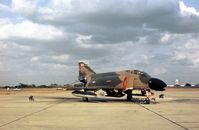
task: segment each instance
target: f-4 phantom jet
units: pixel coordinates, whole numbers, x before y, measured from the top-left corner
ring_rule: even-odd
[[[127,70],[115,72],[99,73],[97,73],[91,69],[88,65],[83,62],[79,62],[79,85],[76,84],[74,85],[75,91],[72,92],[73,95],[80,97],[82,97],[83,101],[87,102],[89,97],[95,97],[97,96],[96,92],[101,89],[105,94],[105,96],[114,97],[122,97],[126,95],[128,101],[132,101],[134,93],[132,92],[135,90],[140,90],[140,95],[145,96],[147,97],[147,93],[150,93],[151,90],[160,91],[164,91],[166,86],[168,86],[162,80],[155,78],[151,77],[150,75],[145,72],[138,70]],[[145,98],[147,99],[147,103],[150,103],[150,98]]]

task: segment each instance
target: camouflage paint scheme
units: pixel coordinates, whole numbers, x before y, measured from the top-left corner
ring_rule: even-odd
[[[116,72],[98,73],[96,74],[88,65],[83,62],[79,62],[79,81],[83,83],[84,83],[84,88],[83,86],[84,91],[93,90],[95,91],[100,89],[105,90],[109,97],[110,96],[123,96],[126,94],[131,96],[131,92],[130,93],[128,92],[133,90],[134,89],[138,89],[147,91],[151,91],[149,90],[152,89],[159,91],[163,91],[166,86],[166,84],[162,81],[158,79],[153,78],[145,72],[138,70],[128,70]]]

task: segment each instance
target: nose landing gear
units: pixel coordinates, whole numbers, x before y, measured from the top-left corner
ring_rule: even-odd
[[[83,102],[88,102],[88,97],[82,97]]]

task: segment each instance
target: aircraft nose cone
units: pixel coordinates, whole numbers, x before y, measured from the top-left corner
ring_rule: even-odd
[[[152,89],[158,91],[163,91],[166,89],[163,89],[167,86],[166,83],[159,79],[155,78],[151,78],[148,83],[150,89]]]

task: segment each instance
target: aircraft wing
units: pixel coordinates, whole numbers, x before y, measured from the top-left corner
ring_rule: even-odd
[[[81,86],[70,86],[66,88],[77,90],[80,89],[87,89],[91,90],[104,89],[112,89],[115,87],[109,86],[91,86],[87,87]]]

